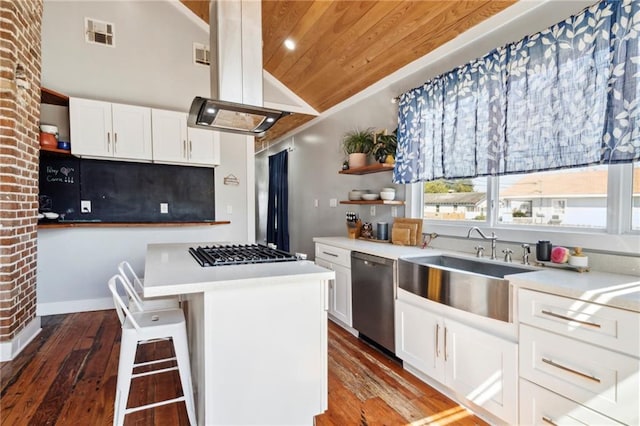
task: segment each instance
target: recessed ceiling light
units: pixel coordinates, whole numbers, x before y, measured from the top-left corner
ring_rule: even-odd
[[[294,50],[296,45],[295,46],[295,42],[292,39],[288,38],[284,41],[284,43],[285,47],[290,50]]]

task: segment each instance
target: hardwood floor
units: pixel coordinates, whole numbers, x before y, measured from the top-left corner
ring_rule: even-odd
[[[113,409],[120,342],[120,325],[114,310],[43,317],[41,334],[14,360],[0,364],[0,424],[5,425],[107,425],[113,422]],[[390,359],[330,322],[329,335],[329,410],[316,418],[316,425],[358,425],[362,426],[385,425],[461,424],[466,425],[486,424],[484,422],[405,371],[398,362]],[[170,398],[182,394],[176,371],[136,379],[133,383],[129,401],[129,406]],[[126,418],[125,425],[187,425],[188,421],[183,402],[130,414]],[[166,341],[142,346],[137,360],[165,357],[173,350]]]

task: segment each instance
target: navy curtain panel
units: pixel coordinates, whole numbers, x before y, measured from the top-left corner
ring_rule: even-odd
[[[267,225],[267,242],[276,244],[279,250],[289,251],[288,201],[288,151],[284,150],[269,157],[269,189],[268,202]]]

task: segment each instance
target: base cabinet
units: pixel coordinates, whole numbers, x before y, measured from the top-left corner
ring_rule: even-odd
[[[331,318],[340,322],[349,327],[352,327],[352,294],[350,260],[350,251],[321,244],[316,244],[316,256],[315,263],[318,265],[334,271],[336,276],[335,280],[329,281],[329,306],[328,313]]]
[[[421,372],[445,385],[474,404],[483,408],[510,424],[516,424],[518,419],[517,406],[518,396],[517,379],[517,344],[431,312],[425,307],[417,306],[402,300],[396,300],[396,355],[404,361]]]
[[[573,407],[570,412],[590,413],[594,412],[623,424],[640,425],[640,363],[637,346],[637,333],[640,315],[632,312],[578,300],[521,289],[519,299],[520,323],[519,327],[520,343],[519,371],[522,381],[529,382],[572,401]],[[542,398],[535,410],[560,417],[565,409],[560,399]],[[527,423],[530,417],[521,417],[521,423]],[[635,337],[631,337],[628,330],[635,331]],[[633,338],[636,344],[629,344]],[[626,340],[618,337],[627,336]]]

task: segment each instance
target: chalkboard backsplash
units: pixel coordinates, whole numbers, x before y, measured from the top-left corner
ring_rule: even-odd
[[[59,222],[103,222],[120,223],[143,222],[182,222],[215,221],[215,212],[214,169],[182,166],[80,159],[76,157],[53,155],[41,151],[39,185],[39,207],[41,212],[54,212],[60,215]],[[80,206],[81,200],[91,202],[91,212],[81,212]]]

